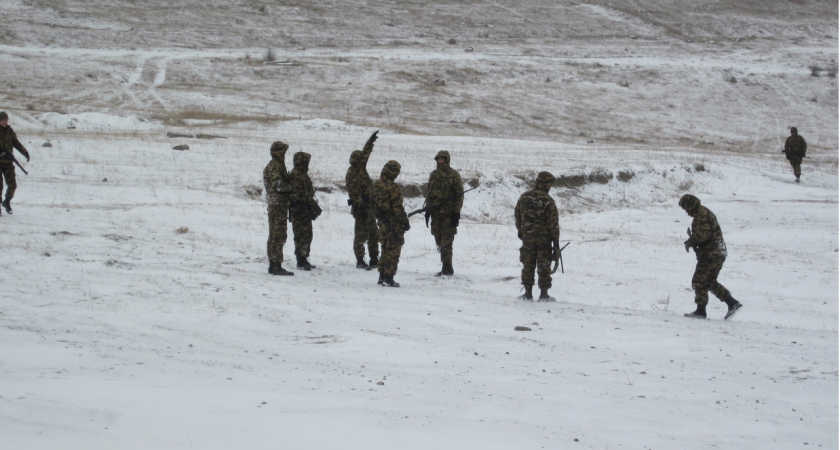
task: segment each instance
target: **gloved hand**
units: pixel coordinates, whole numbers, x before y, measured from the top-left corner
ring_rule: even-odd
[[[688,253],[691,246],[688,239],[684,243],[687,254]]]
[[[403,230],[405,231],[409,231],[411,227],[410,224],[410,222],[406,221],[403,225]]]
[[[30,160],[30,155],[27,153],[24,155],[27,162],[31,161]]]
[[[459,226],[460,216],[460,212],[454,212],[451,219],[451,226],[456,228]]]
[[[368,140],[369,143],[374,143],[378,138],[378,134],[379,130],[378,130],[373,133],[372,134]]]

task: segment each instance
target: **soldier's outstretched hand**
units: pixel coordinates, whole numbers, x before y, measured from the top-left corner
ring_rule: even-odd
[[[378,138],[378,134],[379,130],[377,130],[369,137],[368,142],[372,143],[376,141]]]

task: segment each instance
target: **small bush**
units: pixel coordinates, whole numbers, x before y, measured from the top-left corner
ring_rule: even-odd
[[[694,166],[695,171],[697,172],[701,172],[705,171],[705,169],[704,164],[700,163],[695,163]]]
[[[175,233],[180,234],[185,234],[189,232],[189,228],[187,227],[180,227],[175,230]]]

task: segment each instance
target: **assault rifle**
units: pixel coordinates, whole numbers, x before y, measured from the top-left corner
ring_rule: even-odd
[[[566,243],[563,247],[559,247],[559,241],[552,239],[552,245],[551,256],[554,262],[554,265],[551,273],[554,274],[558,266],[558,260],[561,269],[561,273],[564,273],[563,263],[562,256],[562,252],[570,243],[570,241]]]
[[[689,236],[689,240],[691,238],[692,234],[691,228],[689,226],[687,229],[687,235]],[[695,245],[691,245],[691,248],[695,250],[695,254],[696,252],[696,247]],[[686,246],[686,252],[689,253],[689,248],[690,247]]]
[[[408,216],[409,218],[414,215],[421,213],[425,213],[425,221],[428,229],[429,223],[429,218],[432,211],[439,209],[439,206],[432,206],[430,205],[423,208],[418,209],[409,213]],[[457,194],[446,198],[441,201],[441,205],[449,201],[456,199],[460,197],[464,194],[478,188],[478,186],[465,191],[461,194]]]
[[[0,158],[2,158],[14,162],[24,173],[28,175],[28,173],[22,166],[14,156],[12,152],[11,151],[7,151],[1,154],[0,153]]]

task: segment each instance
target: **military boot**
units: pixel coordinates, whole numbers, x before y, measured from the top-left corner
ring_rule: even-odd
[[[272,263],[273,265],[273,272],[271,267],[269,271],[272,275],[287,276],[292,276],[295,274],[294,273],[283,268],[282,269],[281,263]]]
[[[301,270],[308,271],[310,271],[312,268],[307,261],[305,257],[298,256],[296,255],[297,264],[297,268]]]
[[[385,277],[383,273],[381,272],[379,272],[379,277],[377,283],[378,285],[382,285],[384,282]]]
[[[800,175],[796,175],[796,179],[795,181],[796,183],[800,183]]]
[[[370,261],[367,265],[371,268],[375,268],[378,266],[378,262],[379,260],[377,255],[371,255]]]
[[[728,307],[728,310],[724,318],[726,320],[732,317],[741,309],[743,305],[732,297],[731,293],[725,301]]]
[[[538,302],[556,302],[556,298],[549,295],[548,292],[548,288],[541,288],[540,291],[541,291],[540,296],[538,299]]]
[[[270,261],[268,272],[270,274],[274,274],[276,263]]]
[[[357,261],[356,268],[358,269],[362,269],[369,270],[373,267],[371,267],[367,264],[365,262],[363,257],[357,257]]]
[[[447,263],[445,263],[446,269],[446,273],[443,275],[452,276],[454,275],[454,269],[451,262]]]
[[[439,276],[447,275],[447,267],[446,263],[442,263],[442,267],[440,272],[435,273],[435,276],[441,277]]]
[[[533,296],[532,291],[533,285],[524,285],[525,291],[526,292],[517,298],[520,300],[529,301],[533,301]]]
[[[5,210],[8,214],[13,214],[13,211],[10,204],[10,199],[7,198],[7,199],[2,202],[2,205]]]
[[[384,278],[382,285],[388,287],[400,287],[400,284],[395,281],[393,276],[391,275],[386,275]]]
[[[700,319],[706,319],[707,317],[706,309],[706,305],[700,305],[698,304],[695,311],[690,313],[686,313],[684,316],[686,317]]]

